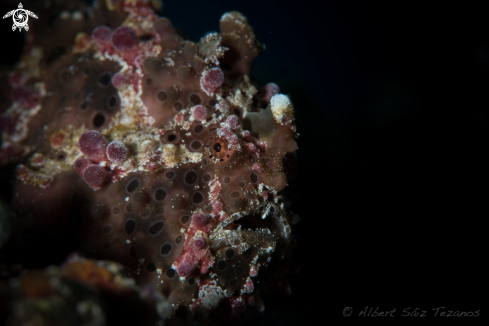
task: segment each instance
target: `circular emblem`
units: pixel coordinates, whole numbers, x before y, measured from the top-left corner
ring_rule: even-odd
[[[26,25],[28,20],[28,16],[25,10],[23,9],[16,9],[13,15],[13,19],[14,23],[18,28],[22,28]]]
[[[37,19],[39,17],[32,12],[28,10],[23,9],[23,5],[19,2],[18,9],[10,11],[5,16],[4,14],[3,19],[12,16],[13,20],[13,24],[12,29],[14,32],[17,28],[20,32],[23,28],[27,31],[29,30],[28,21],[28,17],[30,16]]]

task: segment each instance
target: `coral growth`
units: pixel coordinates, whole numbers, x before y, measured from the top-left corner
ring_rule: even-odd
[[[220,20],[220,33],[209,33],[196,44],[181,37],[168,19],[157,17],[153,10],[157,2],[144,0],[124,1],[107,0],[96,2],[92,10],[74,2],[57,17],[56,32],[62,34],[51,43],[38,37],[49,29],[47,20],[39,19],[32,27],[21,63],[1,81],[3,90],[13,95],[0,117],[2,139],[0,164],[18,164],[13,209],[19,215],[35,215],[38,224],[55,219],[79,218],[82,222],[80,232],[81,254],[88,258],[115,261],[122,264],[138,285],[156,289],[171,306],[170,321],[177,312],[185,311],[183,320],[190,319],[196,312],[212,321],[218,313],[224,321],[237,321],[245,311],[261,312],[263,308],[259,294],[273,284],[288,288],[285,278],[290,261],[291,225],[298,221],[298,217],[286,209],[282,192],[291,176],[297,137],[292,103],[273,82],[258,90],[248,77],[252,60],[263,50],[246,18],[238,12],[225,13]],[[114,288],[112,274],[95,261],[84,260],[68,264],[54,277],[70,277],[104,288]],[[46,286],[50,296],[64,296],[59,290]],[[38,277],[52,277],[49,271]],[[83,274],[90,264],[94,270]],[[16,311],[13,318],[21,318]]]

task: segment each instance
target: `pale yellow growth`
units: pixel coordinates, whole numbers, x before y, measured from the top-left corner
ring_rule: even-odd
[[[278,123],[284,125],[284,122],[288,122],[291,123],[294,119],[294,109],[292,104],[288,96],[281,94],[277,94],[273,96],[270,101],[270,104],[274,119]]]
[[[138,130],[135,126],[119,124],[110,130],[105,135],[108,141],[120,141],[124,143],[129,150],[131,156],[122,165],[127,172],[138,170],[144,170],[146,165],[155,154],[156,156],[159,150],[161,152],[159,138],[157,132],[154,128],[150,129]],[[118,164],[111,164],[113,169]]]
[[[199,51],[203,56],[206,64],[212,63],[217,66],[219,65],[219,59],[224,56],[224,52],[228,50],[228,48],[221,45],[222,38],[219,34],[214,32],[206,35],[200,41],[198,45]]]
[[[83,126],[75,130],[71,124],[68,127],[57,132],[65,135],[61,144],[60,150],[65,153],[65,159],[61,160],[54,160],[46,157],[46,162],[43,168],[43,172],[50,175],[54,175],[58,173],[62,170],[66,171],[67,170],[73,169],[73,165],[76,160],[81,154],[78,147],[78,140],[81,135],[85,130],[84,126]]]
[[[56,132],[58,134],[63,135],[63,140],[59,147],[56,147],[57,150],[64,153],[64,158],[60,160],[55,157],[45,156],[40,153],[36,153],[31,157],[29,165],[38,168],[37,172],[39,175],[54,176],[64,171],[72,170],[75,161],[82,155],[78,148],[78,139],[85,130],[84,126],[77,129],[74,129],[72,125],[68,125],[67,127]],[[36,161],[37,158],[39,162]]]
[[[125,84],[119,89],[120,105],[121,110],[120,114],[117,114],[115,118],[111,122],[111,126],[119,124],[123,124],[130,125],[135,123],[138,119],[137,113],[140,108],[143,107],[143,103],[132,85]]]
[[[199,162],[202,158],[202,153],[195,152],[191,152],[183,145],[166,144],[163,147],[162,163],[167,167],[174,167],[180,164],[191,163],[195,163]]]
[[[23,171],[21,173],[17,175],[17,179],[21,181],[25,184],[29,183],[33,185],[38,186],[43,189],[47,188],[52,183],[53,177],[49,175],[35,171],[32,170],[22,164],[20,164],[16,167]]]
[[[252,105],[253,101],[253,97],[257,92],[256,88],[252,85],[250,83],[249,77],[245,75],[242,80],[237,81],[231,86],[229,90],[235,90],[231,94],[226,97],[226,100],[230,102],[232,105],[243,108],[245,111],[249,111]]]
[[[154,128],[141,130],[125,125],[118,125],[108,131],[106,135],[109,141],[119,140],[125,144],[131,153],[131,157],[123,163],[123,167],[128,172],[146,169],[146,164],[157,158],[159,164],[167,168],[174,167],[182,164],[199,162],[202,158],[202,153],[194,152],[190,152],[184,144],[177,145],[171,144],[162,145],[159,138],[158,129]]]

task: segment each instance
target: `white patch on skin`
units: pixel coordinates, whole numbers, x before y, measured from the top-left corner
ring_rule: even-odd
[[[198,294],[203,306],[208,309],[213,309],[217,307],[222,299],[232,296],[228,292],[224,290],[219,286],[210,284],[211,285],[205,285],[201,287]]]
[[[245,75],[242,79],[238,79],[231,84],[224,84],[222,87],[230,93],[225,100],[233,106],[243,108],[245,112],[249,111],[249,108],[251,108],[253,100],[253,97],[257,92],[256,88],[252,85],[250,83],[249,77]]]
[[[273,115],[275,121],[280,124],[284,125],[284,121],[294,121],[294,109],[289,97],[283,94],[277,94],[272,97],[270,101],[270,105]]]

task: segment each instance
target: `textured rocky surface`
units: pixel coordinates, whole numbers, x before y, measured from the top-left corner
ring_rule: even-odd
[[[162,294],[147,286],[139,287],[135,285],[134,279],[127,277],[122,266],[112,262],[88,260],[73,255],[62,267],[51,267],[41,271],[27,271],[20,277],[11,279],[8,286],[0,286],[0,291],[3,297],[10,301],[6,325],[91,325],[96,326],[122,324],[149,324],[159,319],[167,319],[171,314],[171,307]]]
[[[290,271],[291,227],[299,218],[287,209],[283,191],[295,170],[296,131],[294,123],[294,109],[288,97],[272,82],[258,89],[248,77],[252,60],[263,50],[246,18],[238,12],[225,13],[220,20],[220,33],[208,33],[197,44],[184,39],[167,18],[159,18],[154,12],[161,4],[154,1],[97,1],[93,8],[86,8],[83,3],[72,2],[55,16],[58,1],[36,11],[40,19],[32,26],[20,65],[0,79],[3,94],[0,106],[0,125],[2,136],[0,163],[6,166],[15,165],[16,179],[12,209],[17,216],[32,220],[41,229],[71,218],[79,228],[79,253],[85,257],[118,262],[138,285],[157,290],[170,308],[164,312],[156,311],[153,315],[170,323],[196,319],[234,323],[242,319],[245,311],[263,312],[259,293],[275,286],[289,292],[285,276]],[[39,38],[51,31],[53,22],[42,18],[49,13],[56,25],[56,38]],[[18,309],[27,309],[23,302]]]

